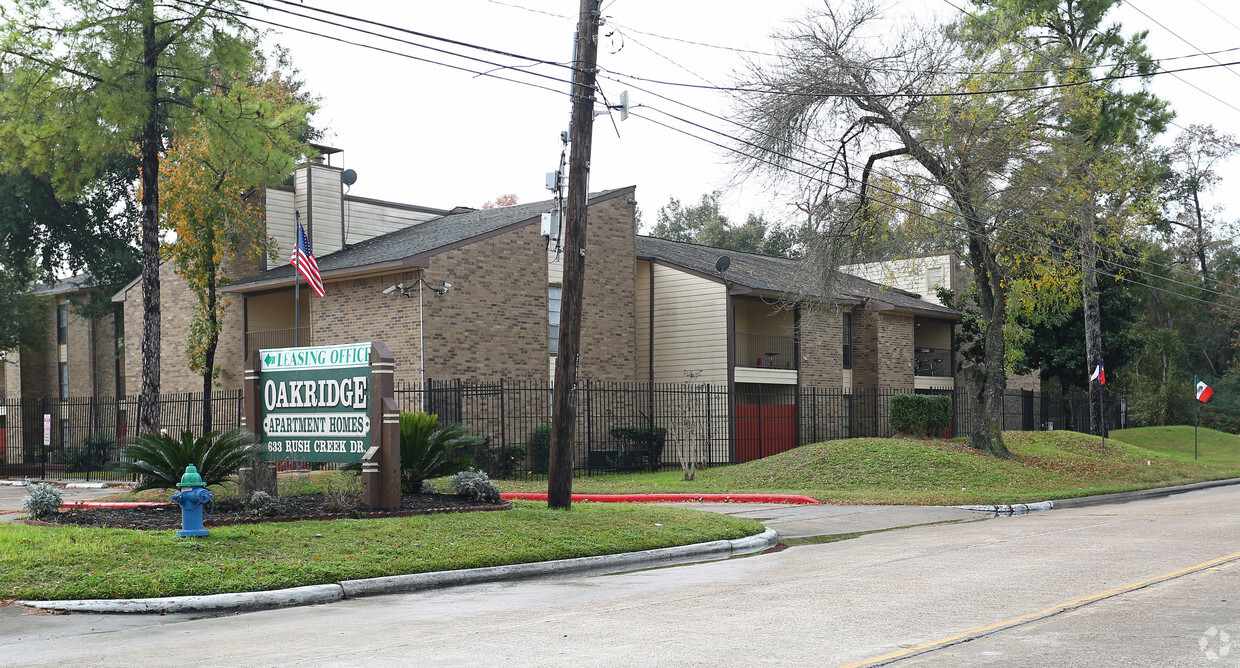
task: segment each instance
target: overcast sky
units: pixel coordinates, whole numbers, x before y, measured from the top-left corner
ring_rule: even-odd
[[[344,150],[332,162],[358,171],[351,194],[435,207],[474,206],[512,192],[524,203],[548,198],[544,175],[557,167],[570,112],[566,69],[549,65],[522,68],[525,74],[255,7],[253,16],[422,58],[525,81],[524,85],[278,28],[272,38],[288,48],[309,89],[323,97],[317,123],[328,131],[327,143]],[[724,94],[646,83],[617,83],[607,71],[659,80],[727,85],[743,62],[743,50],[771,52],[773,32],[817,3],[810,0],[735,1],[731,0],[605,0],[603,13],[608,19],[600,49],[601,90],[614,105],[627,88],[631,105],[645,105],[637,112],[719,141],[717,136],[669,120],[660,111],[689,115],[724,130],[726,125],[634,88],[638,86],[712,113],[726,115],[730,107]],[[612,115],[620,134],[606,115],[595,120],[591,191],[634,185],[647,229],[670,196],[692,203],[709,190],[724,190],[725,213],[739,222],[750,211],[761,211],[770,220],[789,220],[788,196],[769,192],[755,181],[739,179],[727,151],[633,116],[623,122]],[[344,23],[342,18],[313,13],[309,8],[321,8],[419,32],[560,63],[571,61],[577,0],[455,0],[448,2],[365,0],[350,3],[306,0],[287,9]],[[1149,30],[1148,42],[1155,57],[1168,58],[1240,47],[1240,7],[1222,0],[1128,0],[1115,16],[1129,30]],[[1177,124],[1210,123],[1223,132],[1237,132],[1240,108],[1240,66],[1156,77],[1152,89],[1175,106]],[[959,0],[889,0],[890,15],[950,16]],[[509,66],[519,61],[405,34],[403,38]],[[1214,201],[1226,204],[1228,192],[1240,187],[1240,172],[1233,167]],[[1167,68],[1214,63],[1205,57],[1163,62]],[[1214,56],[1224,63],[1240,60],[1240,50]],[[372,25],[367,30],[396,34]]]

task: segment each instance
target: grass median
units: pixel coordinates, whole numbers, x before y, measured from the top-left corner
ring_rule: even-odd
[[[546,510],[545,504],[517,502],[510,511],[431,515],[386,519],[315,521],[212,527],[209,538],[176,538],[175,532],[0,524],[0,599],[36,599],[121,598],[208,594],[267,590],[381,576],[513,564],[635,551],[750,536],[763,530],[758,522],[677,508],[620,504],[575,504],[570,512]]]
[[[804,494],[830,503],[939,505],[1000,504],[1041,501],[1168,486],[1240,476],[1240,437],[1201,428],[1197,460],[1193,458],[1193,428],[1180,426],[1113,431],[1104,448],[1101,438],[1071,431],[1005,432],[1005,441],[1015,458],[1003,461],[972,450],[959,441],[859,438],[813,444],[744,464],[699,470],[696,481],[683,481],[680,471],[622,475],[584,476],[574,479],[574,493],[773,493]],[[504,492],[545,492],[545,481],[497,481]]]

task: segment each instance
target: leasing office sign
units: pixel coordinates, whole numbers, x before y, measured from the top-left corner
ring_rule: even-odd
[[[371,342],[342,345],[260,350],[259,355],[258,389],[260,399],[259,414],[266,460],[281,461],[340,462],[360,462],[371,444]]]

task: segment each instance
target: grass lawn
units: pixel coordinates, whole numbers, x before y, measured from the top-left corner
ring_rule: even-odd
[[[389,519],[316,521],[214,527],[209,538],[177,539],[175,532],[0,524],[0,599],[124,598],[257,591],[380,576],[532,562],[634,551],[754,535],[763,529],[756,521],[670,507],[617,504],[575,504],[570,512],[549,511],[542,503],[517,502],[511,511],[429,515]]]
[[[757,461],[699,471],[695,482],[682,481],[680,472],[581,477],[574,479],[574,493],[778,493],[805,494],[826,502],[861,504],[954,504],[1030,502],[1165,486],[1240,476],[1240,437],[1205,429],[1200,432],[1200,459],[1193,461],[1193,427],[1137,428],[1112,432],[1103,453],[1101,438],[1073,432],[1005,432],[1005,442],[1016,458],[1007,462],[983,455],[958,442],[862,438],[812,444]],[[497,481],[503,491],[546,492],[546,481]]]

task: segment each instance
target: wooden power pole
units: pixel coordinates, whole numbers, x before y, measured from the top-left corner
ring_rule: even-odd
[[[595,89],[600,0],[581,0],[573,74],[568,195],[566,209],[560,338],[555,377],[552,432],[548,487],[548,508],[566,510],[571,508],[574,432],[576,421],[576,392],[583,296],[587,221],[588,178],[591,149]]]

